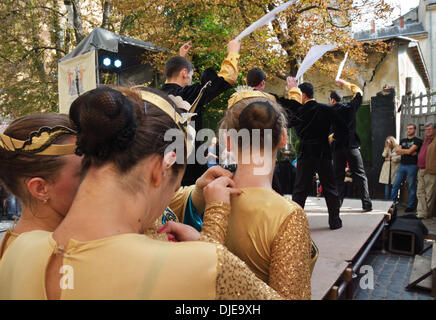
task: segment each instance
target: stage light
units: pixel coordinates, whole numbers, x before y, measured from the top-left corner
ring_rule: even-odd
[[[111,59],[106,57],[106,58],[103,59],[103,65],[107,67],[108,67],[110,66],[112,62]]]
[[[117,68],[120,68],[122,65],[122,61],[120,59],[116,59],[114,62],[114,66]]]

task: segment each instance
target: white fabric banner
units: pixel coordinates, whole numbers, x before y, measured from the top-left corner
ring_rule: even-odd
[[[338,72],[336,77],[336,81],[338,81],[340,78],[344,67],[348,57],[348,52],[346,52],[345,56],[338,69]]]
[[[81,94],[85,92],[96,88],[96,82],[95,49],[87,53],[79,56],[62,62],[58,64],[58,80],[59,102],[59,112],[68,114],[72,102]]]
[[[238,35],[235,39],[239,41],[246,36],[250,34],[259,28],[269,23],[275,19],[277,14],[284,10],[296,1],[297,0],[292,0],[290,1],[286,1],[288,2],[282,4],[263,16],[255,22],[253,23]]]
[[[299,69],[295,78],[298,80],[311,66],[323,56],[326,52],[334,50],[337,46],[329,44],[327,45],[317,45],[312,47],[309,51],[301,65]]]

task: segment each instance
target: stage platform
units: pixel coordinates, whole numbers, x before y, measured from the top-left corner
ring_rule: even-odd
[[[386,223],[390,217],[389,211],[393,202],[373,200],[373,211],[363,213],[361,201],[353,199],[345,199],[340,214],[344,226],[339,230],[329,230],[327,208],[324,198],[309,197],[306,202],[305,209],[308,218],[312,239],[319,249],[319,256],[312,275],[312,300],[337,299],[347,287],[348,283],[352,280],[352,274],[359,272],[361,264],[377,238],[383,233]],[[347,290],[352,290],[351,285]]]

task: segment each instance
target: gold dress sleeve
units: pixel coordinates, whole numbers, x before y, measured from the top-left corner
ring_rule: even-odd
[[[278,293],[264,282],[256,277],[253,272],[249,269],[245,263],[221,245],[217,245],[217,253],[218,257],[216,287],[216,300],[279,300],[283,299]]]
[[[361,89],[356,85],[352,84],[348,82],[346,82],[344,83],[344,87],[345,87],[351,91],[352,91],[353,95],[354,98],[358,92],[359,93],[363,96],[363,93]]]
[[[211,242],[224,245],[227,232],[228,222],[229,216],[231,211],[230,209],[230,205],[223,202],[211,202],[213,203],[207,204],[203,219],[203,225],[202,230],[200,236],[200,241]]]
[[[291,88],[288,93],[289,97],[290,100],[294,100],[300,103],[301,105],[302,101],[302,93],[300,89],[298,88]]]
[[[303,209],[299,206],[290,214],[282,224],[272,244],[268,284],[286,299],[301,300],[310,300],[311,296],[311,257],[312,245],[308,221]]]
[[[232,85],[232,86],[236,84],[237,81],[238,71],[239,54],[233,53],[229,53],[226,58],[222,63],[220,72],[218,74],[219,77],[223,77],[225,81]]]

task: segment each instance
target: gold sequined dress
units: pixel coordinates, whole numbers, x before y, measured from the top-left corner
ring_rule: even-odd
[[[62,290],[61,299],[181,299],[185,300],[210,299],[281,299],[280,295],[259,279],[250,271],[247,265],[221,245],[212,242],[222,241],[225,231],[218,222],[213,221],[214,229],[211,242],[198,241],[175,243],[154,240],[145,235],[135,234],[124,234],[86,242],[77,241],[72,239],[63,251],[63,266],[67,267],[70,284]],[[11,244],[0,263],[0,299],[46,299],[45,284],[46,267],[52,255],[59,250],[50,232],[40,231],[33,231],[22,234]],[[230,207],[222,203],[210,203],[205,211],[205,217],[215,217],[220,221],[226,221],[230,213]]]
[[[283,197],[271,189],[261,188],[243,188],[243,194],[232,198],[231,205],[231,212],[225,244],[228,249],[243,260],[256,275],[279,293],[286,299],[311,299],[311,287],[310,283],[311,273],[314,263],[312,256],[312,244],[307,217],[303,210],[298,204]]]

